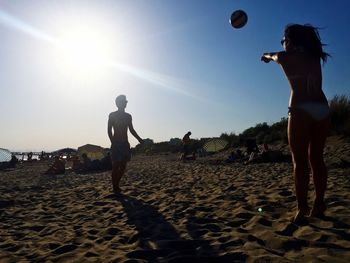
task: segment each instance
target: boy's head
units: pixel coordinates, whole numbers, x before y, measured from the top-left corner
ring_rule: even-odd
[[[116,97],[115,102],[117,107],[120,108],[125,108],[128,101],[126,100],[126,96],[124,95],[120,95]]]

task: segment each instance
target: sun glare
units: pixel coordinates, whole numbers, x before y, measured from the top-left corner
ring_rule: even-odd
[[[95,31],[91,30],[91,28],[72,28],[61,37],[59,43],[59,58],[60,62],[65,69],[69,71],[70,74],[87,75],[91,76],[91,74],[98,75],[104,71],[109,62],[113,60],[113,50],[107,36]]]

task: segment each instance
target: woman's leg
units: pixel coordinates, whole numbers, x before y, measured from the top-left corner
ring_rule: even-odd
[[[288,134],[289,146],[292,154],[293,164],[293,170],[295,185],[295,191],[297,200],[298,208],[294,221],[300,221],[303,217],[309,213],[309,208],[307,202],[309,179],[308,151],[310,136],[311,121],[310,116],[306,113],[300,110],[294,110],[289,114],[288,125]]]
[[[324,200],[325,193],[327,185],[327,170],[324,161],[323,156],[323,152],[327,136],[328,136],[330,124],[330,120],[328,117],[327,119],[317,122],[313,125],[311,132],[310,153],[310,161],[312,170],[313,178],[315,189],[315,199],[313,208],[312,213],[313,216],[322,216],[326,208]]]

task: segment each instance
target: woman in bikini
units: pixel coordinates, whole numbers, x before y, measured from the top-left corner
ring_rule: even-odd
[[[329,55],[323,51],[319,35],[317,29],[310,25],[291,24],[286,26],[281,44],[283,45],[284,51],[271,53],[264,53],[260,60],[267,62],[274,61],[281,65],[291,87],[291,92],[289,104],[288,134],[289,146],[292,154],[293,162],[293,171],[295,183],[295,189],[298,207],[295,215],[293,221],[297,223],[303,221],[311,212],[307,203],[309,180],[309,162],[311,167],[315,189],[315,197],[311,215],[315,217],[322,217],[326,208],[324,199],[327,183],[327,172],[323,157],[323,151],[329,130],[330,119],[328,101],[322,90],[322,81],[321,60],[325,63]]]

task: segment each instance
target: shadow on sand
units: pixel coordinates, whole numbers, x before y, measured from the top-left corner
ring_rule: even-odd
[[[175,227],[167,221],[165,217],[154,207],[136,198],[120,194],[111,197],[120,202],[123,206],[128,218],[127,222],[130,226],[134,226],[137,230],[137,234],[133,236],[131,242],[138,242],[138,249],[127,254],[128,259],[143,260],[154,262],[233,262],[238,259],[231,256],[227,256],[219,257],[216,250],[210,245],[209,241],[198,239],[198,236],[189,234],[194,238],[189,240],[181,237]]]

